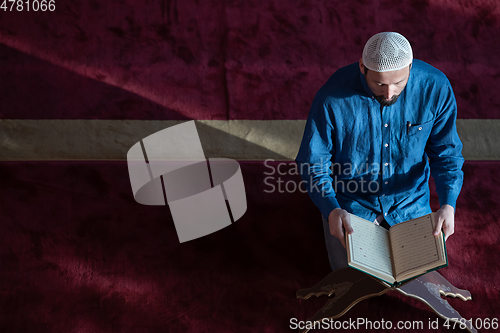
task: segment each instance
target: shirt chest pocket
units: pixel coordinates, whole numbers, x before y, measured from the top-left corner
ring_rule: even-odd
[[[406,133],[404,133],[405,140],[405,152],[406,157],[411,159],[415,161],[421,161],[424,154],[425,147],[433,126],[434,120],[431,120],[426,122],[418,124],[408,124],[406,127]]]

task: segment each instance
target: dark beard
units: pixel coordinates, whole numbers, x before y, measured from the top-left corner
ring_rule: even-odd
[[[390,106],[394,104],[398,99],[399,95],[395,95],[390,99],[392,100],[386,101],[384,96],[382,95],[377,95],[379,96],[375,96],[375,98],[381,105],[382,106]]]
[[[394,104],[398,100],[399,94],[398,95],[394,95],[389,101],[386,101],[384,96],[382,95],[375,96],[375,98],[383,107],[386,106],[390,106]],[[365,66],[364,71],[364,73],[365,81],[368,82],[367,74],[368,72],[368,70]],[[411,70],[411,65],[410,68]]]

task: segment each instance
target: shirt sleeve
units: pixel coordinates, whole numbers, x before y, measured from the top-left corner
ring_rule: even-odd
[[[448,204],[455,208],[457,199],[461,190],[463,182],[463,176],[462,167],[464,160],[462,153],[462,143],[459,138],[456,128],[457,107],[454,95],[451,86],[448,82],[447,88],[442,91],[439,99],[440,103],[437,107],[436,116],[432,130],[426,146],[426,152],[430,161],[431,174],[435,181],[437,194],[438,194],[440,205]]]
[[[334,138],[335,129],[332,123],[330,108],[324,100],[318,93],[313,101],[298,154],[295,160],[298,166],[300,175],[311,199],[320,210],[323,216],[327,219],[331,211],[340,207],[333,189],[331,173],[331,160],[335,145]]]

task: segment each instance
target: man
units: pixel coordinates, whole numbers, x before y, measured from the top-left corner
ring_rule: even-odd
[[[296,161],[310,196],[322,213],[327,247],[331,266],[333,270],[347,266],[344,231],[350,234],[356,231],[351,228],[348,212],[369,220],[388,228],[395,224],[430,213],[430,194],[428,182],[431,173],[435,181],[441,209],[436,212],[437,224],[434,234],[438,235],[442,228],[446,239],[454,232],[454,210],[463,180],[462,167],[464,160],[461,154],[462,144],[456,131],[457,108],[451,85],[444,74],[428,64],[414,59],[410,44],[404,36],[394,32],[384,32],[372,36],[366,44],[360,62],[339,69],[316,94],[307,121],[300,149]]]

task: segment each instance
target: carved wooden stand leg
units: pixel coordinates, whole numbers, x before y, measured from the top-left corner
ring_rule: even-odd
[[[328,295],[327,296],[335,295],[311,318],[307,320],[312,322],[319,321],[325,318],[332,319],[339,318],[355,305],[361,301],[368,298],[381,295],[390,290],[396,290],[407,296],[410,296],[423,302],[442,318],[460,322],[461,316],[447,301],[441,298],[441,295],[448,296],[458,297],[465,301],[471,299],[471,295],[468,291],[456,288],[436,271],[428,273],[402,285],[402,286],[395,288],[386,283],[371,276],[351,268],[344,268],[331,273],[316,285],[311,288],[298,290],[296,294],[297,298],[308,300],[312,296]],[[478,333],[470,323],[462,320],[465,325],[467,330],[472,333]],[[308,332],[310,329],[303,329],[303,333]]]
[[[458,297],[464,301],[471,300],[472,298],[469,291],[460,289],[454,286],[436,271],[434,271],[423,275],[400,287],[394,289],[403,294],[419,300],[423,302],[433,310],[438,315],[445,320],[448,319],[453,322],[462,323],[462,329],[465,325],[469,332],[477,333],[476,329],[472,326],[470,322],[464,320],[460,314],[449,304],[447,300],[443,299],[440,295],[447,296]]]

